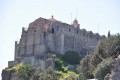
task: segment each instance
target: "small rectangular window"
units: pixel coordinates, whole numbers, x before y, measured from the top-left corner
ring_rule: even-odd
[[[76,32],[78,35],[78,30]]]
[[[59,26],[56,26],[56,31],[60,30],[59,29]]]
[[[97,42],[99,40],[98,36],[97,38]]]
[[[52,28],[52,33],[54,33],[54,28]]]
[[[69,27],[69,32],[71,32],[71,29]]]
[[[92,38],[92,35],[90,35],[90,38]]]
[[[83,33],[83,36],[85,36],[85,33]]]
[[[45,38],[46,35],[45,31],[43,35],[44,35]]]

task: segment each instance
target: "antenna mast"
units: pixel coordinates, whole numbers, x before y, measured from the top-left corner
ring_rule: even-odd
[[[77,18],[77,14],[78,10],[76,8],[76,20]]]
[[[99,32],[99,23],[98,25],[98,34]]]
[[[71,25],[72,23],[72,11],[71,13]]]

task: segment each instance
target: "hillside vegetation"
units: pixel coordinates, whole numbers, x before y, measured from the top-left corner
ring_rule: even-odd
[[[77,69],[80,75],[80,80],[84,80],[94,78],[102,80],[106,79],[106,75],[107,77],[110,73],[111,75],[111,63],[114,58],[117,58],[120,53],[120,35],[118,34],[116,35],[114,35],[110,36],[97,45],[96,48],[92,54],[88,55],[84,58],[81,60],[80,65]]]

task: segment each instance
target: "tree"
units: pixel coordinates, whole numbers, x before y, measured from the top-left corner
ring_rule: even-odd
[[[90,66],[91,68],[90,63],[90,59],[92,55],[90,54],[86,56],[85,55],[85,59],[84,57],[80,62],[80,66],[78,70],[79,70],[80,74],[80,80],[84,80],[93,78],[94,77],[90,70]]]
[[[98,64],[96,69],[95,69],[93,73],[95,77],[96,78],[102,80],[104,80],[104,78],[107,74],[111,72],[111,64],[112,58],[106,58],[108,59],[104,59],[101,63]]]
[[[64,71],[64,68],[62,68],[63,66],[63,61],[58,58],[56,58],[55,64],[55,68],[60,71]]]
[[[111,35],[110,34],[110,31],[108,31],[108,39]]]
[[[109,74],[110,69],[110,62],[109,60],[105,60],[110,57],[114,58],[118,56],[120,53],[120,35],[118,34],[116,35],[112,35],[109,37],[105,39],[96,46],[96,48],[93,53],[87,56],[81,60],[79,68],[80,68],[79,73],[80,71],[80,76],[82,76],[86,79],[92,77],[92,74],[94,74],[94,77],[98,78],[102,77],[103,78],[107,75],[105,74]],[[109,63],[105,63],[108,62],[109,62]]]
[[[20,64],[17,66],[17,70],[19,78],[21,78],[25,80],[29,80],[31,77],[34,71],[34,68],[26,64]]]
[[[69,64],[73,65],[77,64],[81,63],[79,62],[81,58],[79,54],[77,52],[71,51],[67,51],[63,56],[63,60]]]

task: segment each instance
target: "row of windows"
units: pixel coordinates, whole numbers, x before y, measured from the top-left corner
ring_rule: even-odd
[[[56,32],[54,31],[59,31],[59,26],[54,27],[56,28],[52,28],[52,33]]]
[[[69,27],[69,32],[71,32],[71,29]],[[78,30],[76,32],[78,35]]]
[[[79,30],[76,30],[76,34],[80,33],[79,32]],[[71,29],[69,27],[69,32],[71,32]],[[86,35],[84,34],[83,34],[84,36]]]
[[[88,36],[91,38],[93,38],[93,35],[91,34]],[[77,35],[79,32],[79,30],[76,30]],[[71,29],[69,27],[69,32],[71,32]],[[84,34],[83,32],[83,36],[86,36],[85,32]],[[98,38],[97,39],[98,41]]]
[[[59,26],[56,26],[54,30],[54,28],[52,28],[52,33],[54,33],[54,32],[59,30]],[[79,32],[79,30],[76,30],[76,34],[80,33]],[[90,34],[90,38],[93,38],[92,34]],[[69,32],[71,32],[71,29],[69,27]],[[86,36],[85,32],[84,34],[83,32],[83,36]],[[97,40],[99,40],[98,37]]]

